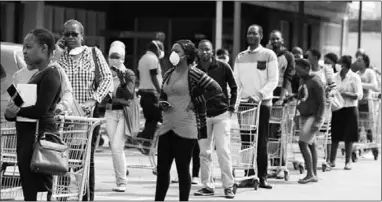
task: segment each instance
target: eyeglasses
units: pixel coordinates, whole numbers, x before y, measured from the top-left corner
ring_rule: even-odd
[[[77,37],[78,37],[79,33],[75,32],[66,32],[63,34],[64,36],[69,38],[70,36]]]

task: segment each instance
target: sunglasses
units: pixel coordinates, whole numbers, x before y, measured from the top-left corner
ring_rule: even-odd
[[[79,33],[75,32],[66,32],[63,34],[64,36],[69,38],[70,36],[74,37],[78,37]]]

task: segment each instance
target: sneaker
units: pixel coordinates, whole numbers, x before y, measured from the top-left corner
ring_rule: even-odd
[[[225,197],[229,199],[233,199],[235,197],[235,193],[233,192],[233,188],[228,188],[224,189],[224,191]]]
[[[192,184],[199,184],[199,178],[197,177],[193,177],[192,180]]]
[[[126,188],[126,185],[118,185],[118,186],[112,189],[112,191],[119,192],[125,192]]]
[[[351,170],[352,168],[350,163],[346,163],[344,169],[345,170]]]
[[[207,188],[203,188],[199,190],[194,193],[195,196],[210,196],[214,195],[214,190]]]
[[[171,180],[171,183],[178,183],[179,182],[178,178],[175,178]]]

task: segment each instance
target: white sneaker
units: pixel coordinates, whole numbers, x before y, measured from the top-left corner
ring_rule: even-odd
[[[197,177],[193,177],[192,180],[192,184],[199,184],[199,178]]]
[[[171,183],[178,183],[179,181],[177,177],[173,179],[172,178]]]
[[[126,185],[122,184],[123,185],[118,185],[118,186],[112,189],[112,191],[121,192],[125,192],[126,190]]]

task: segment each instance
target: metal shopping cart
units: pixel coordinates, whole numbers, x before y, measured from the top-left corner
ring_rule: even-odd
[[[331,142],[330,136],[331,134],[331,119],[332,115],[331,108],[331,103],[327,102],[325,105],[324,118],[323,123],[320,128],[319,132],[316,135],[316,147],[318,159],[322,159],[322,165],[321,170],[325,171],[330,168],[327,163],[328,150],[328,146]],[[299,169],[301,175],[302,174],[304,173],[305,168],[302,158],[301,160],[296,158],[295,156],[296,152],[297,149],[293,146],[292,147],[293,154],[294,156],[293,165],[295,170]],[[294,133],[292,141],[292,144],[298,142],[298,138],[300,131],[299,132],[300,128],[299,120],[296,120],[295,125],[293,132]],[[297,110],[296,113],[297,115]]]
[[[69,149],[69,172],[63,176],[53,176],[52,196],[52,200],[71,200],[80,201],[85,193],[89,191],[87,185],[85,191],[85,186],[88,179],[90,164],[91,142],[94,128],[106,121],[104,119],[70,116],[58,116],[56,117],[58,128],[58,132],[60,136],[67,145]],[[99,135],[97,141],[99,141]]]
[[[284,172],[284,177],[285,181],[289,181],[289,171],[287,167],[288,152],[287,151],[288,143],[291,138],[292,121],[290,121],[294,116],[296,105],[290,104],[292,105],[287,104],[283,105],[276,105],[272,107],[271,112],[269,123],[272,124],[278,124],[280,127],[280,131],[278,131],[281,137],[273,137],[269,138],[268,143],[268,158],[270,162],[269,167],[268,165],[268,170],[274,171],[275,173]]]
[[[237,122],[238,124],[232,127],[231,132],[231,141],[230,145],[233,169],[233,173],[235,178],[234,190],[235,194],[240,182],[246,180],[253,180],[254,189],[257,190],[259,183],[259,179],[257,175],[257,164],[256,164],[258,143],[260,104],[262,103],[248,103],[243,100],[240,104],[238,112],[236,114]],[[246,172],[246,174],[242,177],[236,177],[235,172],[237,170],[247,170],[254,169],[255,173],[254,175],[250,176],[250,172]]]
[[[18,171],[16,151],[17,140],[16,135],[16,129],[13,127],[1,127],[1,134],[0,139],[1,137],[0,161],[1,171],[0,175],[1,189],[1,200],[19,200],[23,198],[23,195],[21,185],[20,176]]]
[[[367,151],[371,150],[375,160],[377,160],[379,155],[379,150],[381,146],[381,127],[380,123],[381,117],[381,98],[372,98],[368,100],[369,106],[369,112],[365,112],[359,111],[359,128],[360,138],[358,143],[353,143],[352,161],[354,162]],[[345,152],[343,144],[339,144],[343,155]]]

